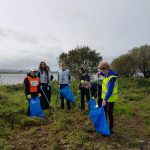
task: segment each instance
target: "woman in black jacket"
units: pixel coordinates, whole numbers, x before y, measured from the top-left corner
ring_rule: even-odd
[[[39,66],[39,71],[38,69],[37,75],[40,79],[41,96],[41,103],[40,101],[42,109],[46,109],[50,108],[51,92],[51,81],[53,80],[53,76],[50,72],[50,68],[47,66],[45,62],[41,62]]]
[[[85,105],[84,98],[86,96],[87,103],[90,99],[90,82],[89,84],[90,80],[90,77],[85,71],[83,67],[80,67],[79,69],[80,83],[79,88],[81,95],[81,110],[84,110],[85,109]]]

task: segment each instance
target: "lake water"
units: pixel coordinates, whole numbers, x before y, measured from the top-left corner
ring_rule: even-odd
[[[0,85],[10,85],[14,84],[23,83],[24,79],[26,76],[26,74],[0,74]],[[57,74],[53,74],[54,78],[55,81],[57,78]]]

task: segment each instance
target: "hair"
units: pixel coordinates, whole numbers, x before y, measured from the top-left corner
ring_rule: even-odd
[[[47,65],[47,70],[50,71],[50,67],[48,66]]]
[[[109,69],[110,66],[108,62],[104,60],[100,62],[98,66],[99,68],[104,67],[108,67]]]
[[[61,62],[62,63],[59,65],[63,66],[61,65],[66,66],[65,62]]]
[[[80,68],[79,66],[79,70],[81,70],[83,74],[84,72],[85,74],[85,69],[81,66]]]
[[[48,76],[48,71],[46,63],[43,61],[41,63],[40,61],[39,69],[41,72],[42,74],[43,72],[44,70]],[[45,66],[45,68],[43,70],[42,65],[43,63]]]

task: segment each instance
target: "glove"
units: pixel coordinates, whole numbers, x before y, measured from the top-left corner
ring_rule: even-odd
[[[82,84],[86,81],[83,80],[81,80],[81,84]]]
[[[41,94],[39,92],[38,96],[41,97]]]
[[[27,99],[31,99],[31,94],[29,94],[28,96],[27,94]]]

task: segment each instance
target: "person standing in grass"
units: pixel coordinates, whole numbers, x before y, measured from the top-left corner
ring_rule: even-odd
[[[40,85],[39,87],[40,83],[40,79],[36,76],[36,69],[32,69],[30,73],[27,74],[27,77],[25,77],[24,82],[24,93],[25,91],[26,98],[28,101],[29,102],[31,98],[36,98],[38,96],[40,97],[41,96],[40,89]],[[30,105],[28,106],[27,115],[30,116]]]
[[[119,74],[114,71],[110,69],[110,66],[108,62],[106,61],[102,61],[99,63],[99,67],[102,73],[103,72],[105,75],[104,79],[103,77],[102,86],[102,97],[103,101],[102,102],[102,106],[106,107],[105,108],[106,115],[108,115],[109,121],[110,132],[113,133],[114,119],[113,113],[114,107],[115,102],[118,100],[118,83],[117,79]]]
[[[41,94],[42,94],[40,102],[41,104],[42,109],[47,109],[51,108],[50,104],[51,96],[51,85],[50,83],[53,79],[53,77],[50,72],[50,68],[47,66],[45,62],[41,62],[39,66],[39,70],[37,71],[37,75],[40,79],[40,84]]]
[[[60,90],[67,86],[69,86],[69,85],[71,82],[71,78],[70,71],[66,68],[66,64],[63,62],[60,63],[60,68],[61,68],[58,72],[58,83]],[[61,103],[61,109],[64,109],[64,98],[60,93]],[[70,110],[71,109],[70,102],[71,101],[66,100],[67,104],[67,109]]]
[[[87,103],[90,99],[90,82],[89,84],[90,80],[90,77],[85,71],[83,67],[80,67],[79,69],[79,73],[80,83],[79,87],[81,98],[81,110],[84,110],[85,108],[85,104],[84,99],[86,95],[86,97]]]

